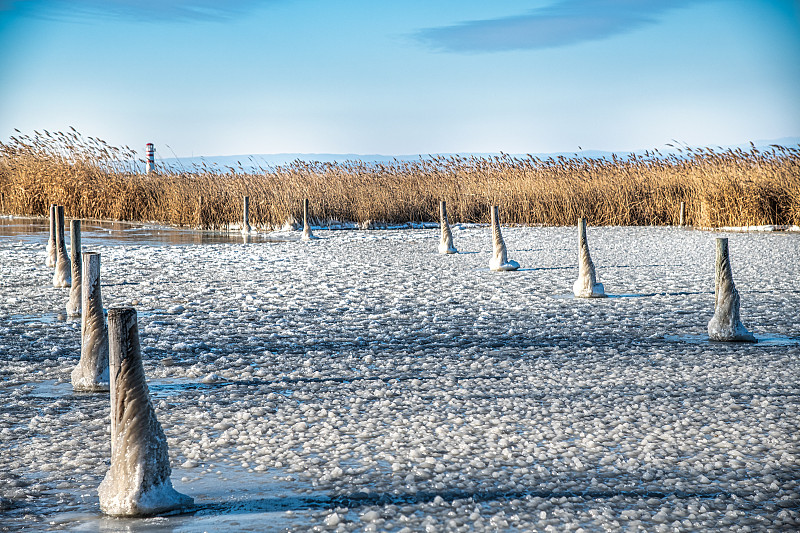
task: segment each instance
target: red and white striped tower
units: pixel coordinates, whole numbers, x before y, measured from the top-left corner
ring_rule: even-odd
[[[155,171],[155,160],[154,156],[155,152],[154,143],[146,143],[146,169],[147,173],[151,173]]]

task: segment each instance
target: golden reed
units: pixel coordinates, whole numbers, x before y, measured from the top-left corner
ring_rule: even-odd
[[[678,225],[680,201],[685,201],[689,226],[800,225],[800,148],[773,147],[767,150],[680,149],[678,154],[663,155],[657,151],[625,158],[588,159],[575,156],[541,159],[532,156],[456,157],[433,156],[421,160],[371,164],[359,162],[329,163],[295,161],[291,164],[248,171],[241,167],[220,169],[203,164],[187,170],[175,168],[145,175],[133,149],[113,147],[98,139],[71,132],[20,134],[0,145],[0,213],[45,216],[51,204],[64,205],[67,217],[159,222],[182,226],[221,228],[241,221],[242,196],[250,196],[250,222],[256,227],[278,227],[292,217],[302,219],[302,199],[309,198],[316,219],[330,221],[403,223],[409,221],[438,221],[439,200],[446,200],[451,222],[488,222],[488,205],[502,205],[504,223],[516,224],[573,225],[578,218],[586,218],[590,225]]]

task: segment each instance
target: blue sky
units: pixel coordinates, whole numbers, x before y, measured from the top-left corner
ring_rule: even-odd
[[[472,152],[541,153],[587,149],[623,151],[662,147],[673,139],[697,146],[736,144],[752,140],[800,136],[800,2],[793,0],[551,0],[547,1],[397,0],[393,2],[297,0],[0,0],[0,139],[8,139],[14,129],[64,131],[69,128],[142,151],[145,142],[155,142],[160,157],[294,152],[309,153],[410,154]]]

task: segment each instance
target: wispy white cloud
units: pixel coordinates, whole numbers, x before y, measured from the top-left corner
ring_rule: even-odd
[[[21,14],[51,18],[80,19],[87,16],[97,17],[120,18],[134,20],[158,22],[163,21],[206,21],[224,19],[242,15],[259,5],[273,3],[279,0],[0,0],[0,12],[16,12]]]
[[[564,46],[587,41],[603,39],[657,23],[662,15],[668,11],[709,0],[560,0],[552,5],[515,16],[494,19],[471,21],[451,26],[423,29],[413,36],[432,49],[451,52],[494,52],[525,49],[540,49]]]

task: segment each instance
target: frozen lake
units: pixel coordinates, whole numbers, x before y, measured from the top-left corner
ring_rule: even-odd
[[[668,228],[589,228],[588,241],[599,278],[612,298],[573,300],[570,290],[578,272],[575,228],[503,228],[509,256],[523,266],[518,272],[489,272],[490,229],[478,226],[453,226],[457,256],[437,255],[438,230],[314,231],[322,240],[299,242],[300,232],[278,233],[243,244],[240,236],[145,226],[85,223],[84,249],[101,252],[104,307],[133,304],[138,310],[144,364],[156,412],[169,441],[175,489],[193,497],[199,508],[187,515],[136,520],[103,518],[96,491],[109,466],[109,395],[73,393],[68,378],[80,355],[80,322],[63,318],[69,289],[54,289],[45,261],[46,225],[43,220],[4,218],[0,228],[0,530],[135,531],[579,531],[794,531],[800,529],[800,325],[800,233],[725,234]],[[734,279],[742,298],[742,322],[762,341],[754,345],[707,342],[705,335],[714,300],[714,237],[729,236]]]

